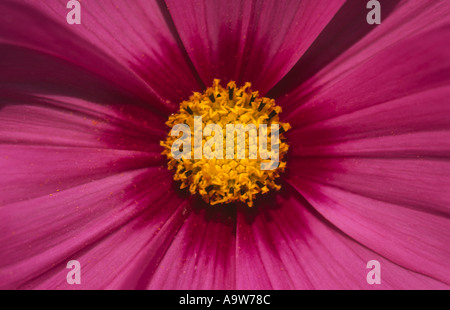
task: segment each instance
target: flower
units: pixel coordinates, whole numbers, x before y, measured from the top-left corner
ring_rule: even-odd
[[[7,0],[0,2],[0,247],[0,288],[13,289],[417,289],[449,289],[450,279],[450,208],[450,140],[449,71],[449,1],[381,1],[382,17],[380,26],[366,23],[367,10],[365,1],[175,1],[81,1],[81,24],[68,25],[66,1],[43,1]],[[251,85],[263,95],[274,99],[283,109],[282,119],[293,127],[287,134],[290,149],[281,191],[264,195],[251,209],[243,205],[210,206],[197,197],[180,190],[168,169],[159,143],[167,136],[166,119],[179,108],[178,104],[216,79]],[[80,261],[81,285],[70,285],[67,280],[67,263],[72,260]],[[369,284],[367,263],[376,259],[381,267],[381,284]]]

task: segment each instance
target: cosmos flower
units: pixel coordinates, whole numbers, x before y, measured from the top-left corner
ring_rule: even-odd
[[[365,0],[263,1],[174,1],[81,1],[81,24],[67,24],[67,1],[5,0],[0,3],[0,288],[23,289],[448,289],[450,284],[450,160],[450,70],[450,2],[442,0],[381,0],[382,16],[381,25],[368,25]],[[283,110],[280,119],[293,127],[285,134],[289,145],[285,173],[278,178],[282,189],[258,196],[251,208],[241,203],[210,205],[175,182],[160,144],[168,135],[167,119],[195,92],[202,92],[216,79],[242,86],[248,81],[261,95],[274,99]],[[81,268],[81,285],[67,283],[67,262],[77,259]],[[367,263],[376,259],[381,267],[381,284],[369,284]]]

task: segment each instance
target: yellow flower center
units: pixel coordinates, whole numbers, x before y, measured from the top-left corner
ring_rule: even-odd
[[[276,106],[273,99],[259,96],[258,91],[252,91],[250,82],[237,89],[234,81],[229,82],[225,89],[220,84],[220,80],[215,79],[212,86],[203,93],[195,92],[188,100],[181,103],[179,112],[170,116],[166,123],[171,129],[167,139],[160,144],[165,148],[162,154],[167,156],[169,169],[175,171],[174,180],[181,181],[181,188],[189,188],[191,194],[200,194],[204,200],[212,205],[230,203],[240,201],[251,207],[256,196],[260,193],[265,194],[271,189],[278,190],[282,187],[274,182],[287,165],[283,160],[288,149],[285,139],[284,133],[291,128],[289,124],[278,122],[282,107]]]

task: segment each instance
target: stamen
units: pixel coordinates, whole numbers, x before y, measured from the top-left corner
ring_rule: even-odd
[[[262,102],[261,102],[258,108],[258,112],[261,112],[264,107],[265,107],[266,103]]]
[[[269,115],[268,120],[272,119],[277,113],[274,109]]]
[[[287,163],[283,161],[289,147],[283,134],[290,129],[290,124],[279,122],[280,107],[276,106],[273,99],[258,96],[258,92],[252,92],[250,83],[245,83],[244,87],[237,87],[234,81],[228,83],[226,88],[221,87],[219,80],[214,80],[214,84],[203,93],[194,93],[189,100],[181,102],[179,112],[170,116],[166,124],[171,128],[178,124],[184,124],[189,126],[191,135],[186,137],[169,133],[168,138],[160,143],[164,148],[163,154],[167,156],[169,169],[175,171],[174,180],[181,182],[180,188],[188,188],[191,193],[201,195],[204,200],[211,205],[224,204],[241,201],[251,207],[257,195],[266,193],[272,189],[278,190],[282,187],[274,182],[285,169]],[[254,126],[259,131],[259,135],[255,137],[251,135],[249,131],[244,131],[246,139],[244,148],[240,150],[239,143],[232,145],[227,145],[227,131],[225,127],[230,124],[236,126]],[[222,130],[221,134],[213,130],[210,135],[203,135],[203,131],[206,126],[217,124]],[[183,142],[178,148],[183,155],[180,159],[172,154],[172,146],[176,140]],[[272,140],[272,125],[279,125],[279,141]],[[205,146],[214,142],[210,148],[211,152],[224,156],[206,157]],[[201,121],[200,135],[196,134],[194,124],[199,124],[199,117]],[[266,145],[266,153],[261,153],[261,144],[263,140]],[[277,160],[273,160],[274,149],[279,151]],[[235,156],[228,158],[225,154],[229,151]],[[262,169],[265,163],[271,170]],[[202,155],[198,157],[195,152],[200,150]],[[235,136],[231,141],[237,140],[238,136],[233,132]],[[223,145],[216,143],[221,140],[223,136]],[[260,140],[263,133],[266,139]],[[238,157],[244,154],[244,158]]]
[[[193,111],[191,110],[189,106],[188,107],[187,105],[186,110],[190,115],[193,115]]]
[[[250,101],[249,100],[249,105],[251,105],[256,98],[252,95]]]

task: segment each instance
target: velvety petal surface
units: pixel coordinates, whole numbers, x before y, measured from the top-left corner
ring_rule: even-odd
[[[388,29],[384,28],[385,21],[389,18],[391,14],[398,12],[399,5],[404,0],[379,0],[383,25],[374,26],[367,23],[367,5],[368,1],[351,0],[347,0],[332,19],[326,26],[304,54],[295,65],[269,93],[268,97],[277,98],[286,94],[297,88],[333,61],[371,33],[379,30],[383,27],[385,33],[390,33],[392,29]],[[405,24],[406,20],[402,19],[396,26]],[[405,10],[402,14],[409,13]]]
[[[400,157],[407,158],[442,158],[450,155],[450,149],[448,136],[450,132],[450,124],[448,118],[450,108],[447,104],[443,104],[450,91],[450,87],[443,86],[405,96],[402,98],[378,104],[372,107],[346,114],[296,129],[292,138],[294,143],[299,144],[291,153],[296,157],[331,156],[349,156],[392,158]]]
[[[358,243],[392,263],[437,282],[433,283],[418,282],[424,288],[448,287],[449,271],[447,263],[450,258],[449,237],[450,232],[449,217],[450,194],[444,189],[450,186],[450,151],[448,141],[450,130],[448,104],[450,74],[449,47],[445,43],[450,37],[448,13],[450,5],[442,1],[424,2],[400,1],[382,23],[341,55],[327,64],[304,83],[278,100],[285,108],[287,119],[294,128],[290,135],[292,150],[289,165],[288,182],[299,191],[320,215]]]
[[[103,79],[66,61],[26,48],[0,45],[0,48],[4,53],[0,59],[2,69],[0,73],[0,147],[1,151],[0,163],[3,173],[0,182],[3,190],[0,200],[0,205],[48,194],[90,181],[125,171],[163,163],[159,141],[165,136],[164,125],[166,117],[149,109],[144,102],[115,87]]]
[[[0,214],[3,223],[0,234],[1,242],[4,246],[0,258],[0,282],[3,288],[66,289],[74,288],[66,282],[67,273],[66,264],[71,260],[77,260],[81,263],[82,284],[76,288],[87,289],[107,288],[115,280],[120,282],[124,288],[135,288],[137,285],[126,282],[128,277],[139,278],[143,268],[135,268],[134,273],[122,271],[136,265],[142,267],[139,257],[142,251],[148,251],[151,242],[149,254],[157,257],[162,255],[186,213],[183,201],[173,190],[170,172],[161,172],[158,167],[131,171],[88,183],[44,197],[7,205],[0,208]]]
[[[322,216],[301,196],[293,188],[286,184],[282,194],[275,196],[271,204],[267,204],[258,216],[250,217],[242,212],[238,214],[237,241],[236,280],[238,289],[394,289],[444,289],[449,287],[440,281],[399,265],[362,244],[344,233]],[[371,269],[367,269],[367,263],[372,260],[378,260],[381,265],[381,285],[370,285],[367,281],[367,275]],[[357,230],[367,231],[365,227]]]
[[[242,1],[235,0],[229,1],[174,1],[170,0],[166,2],[173,20],[190,57],[205,85],[210,85],[215,77],[225,81],[234,80],[241,84],[247,81],[252,82],[254,88],[264,94],[272,87],[288,72],[331,19],[344,2],[342,1]]]
[[[163,123],[148,110],[134,105],[120,105],[106,95],[101,103],[94,103],[77,98],[44,94],[34,95],[9,90],[0,110],[0,166],[2,170],[0,204],[0,219],[3,224],[0,233],[3,248],[0,258],[0,283],[3,288],[67,288],[65,264],[76,255],[82,258],[84,265],[89,265],[86,284],[88,288],[99,288],[111,283],[109,276],[116,277],[117,273],[109,274],[104,278],[98,276],[106,265],[101,264],[93,266],[88,263],[102,251],[109,251],[121,240],[126,248],[137,253],[150,239],[141,239],[162,226],[183,201],[172,187],[172,175],[164,166],[159,140],[164,136]],[[115,230],[125,231],[129,222],[131,235],[111,235]],[[92,247],[93,252],[89,252],[87,260],[80,253]],[[117,259],[118,268],[125,268],[125,260]],[[120,285],[133,288],[125,279],[121,279]],[[158,241],[164,249],[168,242]],[[141,225],[143,234],[136,233]],[[160,203],[167,209],[160,210]]]
[[[0,181],[0,236],[2,247],[0,258],[0,286],[7,289],[24,288],[74,288],[66,283],[67,270],[65,266],[69,260],[78,258],[82,264],[86,288],[104,288],[115,278],[119,286],[134,288],[137,284],[116,276],[133,274],[110,273],[100,277],[106,265],[93,263],[98,256],[111,255],[110,267],[120,269],[133,267],[121,256],[128,251],[136,254],[149,243],[154,232],[170,219],[185,201],[172,186],[172,176],[165,167],[159,142],[166,134],[164,127],[166,115],[149,107],[145,100],[75,63],[33,48],[1,42],[0,73],[0,167],[2,174]],[[179,221],[175,220],[167,235],[158,241],[162,249],[169,244]],[[165,210],[159,210],[159,203],[165,206]],[[116,254],[108,252],[117,248]]]
[[[165,111],[173,111],[177,106],[178,102],[200,88],[187,56],[178,40],[172,25],[166,21],[167,10],[157,1],[136,1],[132,3],[111,1],[86,1],[81,4],[81,24],[68,25],[66,18],[71,9],[66,8],[67,0],[39,1],[21,1],[2,1],[0,8],[3,13],[0,19],[0,43],[24,47],[43,52],[63,59],[102,77],[159,109]]]
[[[427,1],[421,2],[403,1],[398,4],[387,18],[364,37],[306,80],[304,82],[300,67],[286,76],[296,88],[291,91],[285,88],[276,102],[283,106],[285,117],[298,127],[314,122],[348,113],[409,95],[413,93],[445,85],[449,77],[449,47],[445,43],[450,36],[448,28],[450,23],[448,16],[450,5],[445,1]],[[339,35],[323,43],[331,51]],[[308,62],[315,63],[316,59],[312,55]]]
[[[193,290],[216,289],[235,289],[236,273],[236,239],[235,230],[236,216],[235,209],[222,210],[204,209],[204,204],[197,200],[196,207],[173,240],[168,250],[159,264],[154,275],[147,285],[147,289],[176,289]]]
[[[292,152],[291,168],[296,171],[293,177],[303,177],[315,181],[329,183],[344,189],[378,199],[434,213],[449,214],[450,195],[443,189],[450,184],[449,171],[449,161],[450,153],[448,138],[450,130],[448,118],[448,105],[443,104],[449,93],[449,88],[443,87],[412,95],[398,100],[385,103],[298,129],[294,138],[296,147]]]
[[[448,246],[450,239],[450,218],[436,214],[420,211],[356,194],[330,185],[295,179],[291,183],[299,189],[302,194],[324,217],[361,244],[395,263],[400,266],[438,280],[450,286],[450,270],[447,263],[450,256],[450,250]]]

